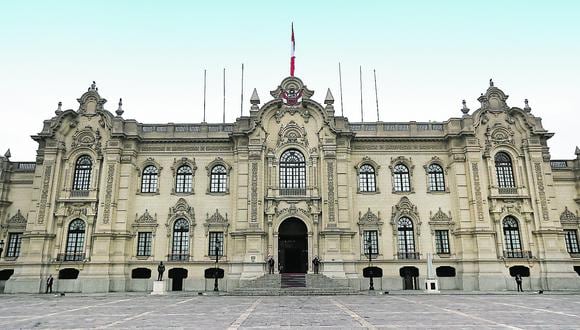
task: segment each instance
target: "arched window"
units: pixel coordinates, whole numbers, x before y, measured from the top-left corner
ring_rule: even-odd
[[[375,170],[372,166],[368,164],[363,164],[359,169],[359,192],[376,192]]]
[[[183,165],[177,169],[176,178],[176,183],[175,192],[180,193],[190,193],[192,190],[192,171],[191,167],[187,165]]]
[[[223,193],[227,192],[227,171],[225,166],[221,165],[216,165],[211,169],[210,188],[210,192],[215,193]]]
[[[171,253],[170,260],[189,260],[189,222],[185,219],[182,218],[175,221],[173,228],[172,255]]]
[[[77,159],[75,166],[74,176],[73,183],[73,190],[78,190],[84,191],[89,190],[90,184],[90,179],[92,166],[92,162],[91,158],[87,155],[83,155]]]
[[[417,256],[415,252],[414,235],[413,228],[413,224],[410,218],[406,217],[401,217],[398,221],[398,251],[399,259],[417,259]]]
[[[498,152],[495,156],[495,164],[497,176],[498,184],[499,188],[515,188],[515,183],[513,171],[511,158],[507,153],[503,152]]]
[[[280,189],[306,189],[306,164],[305,159],[302,153],[296,150],[287,150],[282,155],[280,159]]]
[[[511,258],[519,258],[524,257],[521,248],[521,244],[518,221],[512,216],[507,216],[503,221],[503,229],[505,241],[505,256]]]
[[[158,180],[158,171],[156,167],[152,165],[148,165],[143,171],[142,176],[141,193],[153,193],[157,192]]]
[[[84,252],[85,226],[85,222],[80,219],[74,219],[69,225],[68,230],[66,247],[65,252],[64,261],[80,261],[84,260]]]
[[[432,191],[445,191],[444,171],[443,170],[441,166],[437,164],[431,164],[428,166],[428,170],[429,190]]]
[[[395,192],[406,192],[410,191],[410,186],[409,171],[406,165],[401,164],[397,164],[394,168],[393,174],[394,188]]]

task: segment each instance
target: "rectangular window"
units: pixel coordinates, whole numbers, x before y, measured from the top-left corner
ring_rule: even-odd
[[[211,256],[216,256],[216,251],[218,256],[222,256],[224,255],[223,251],[224,245],[224,237],[223,232],[210,232],[209,235],[209,251],[208,255]]]
[[[450,253],[449,242],[449,237],[448,230],[435,230],[435,237],[436,253],[441,254],[448,254]]]
[[[565,230],[565,239],[567,250],[570,253],[580,253],[579,245],[578,242],[577,231],[575,230]]]
[[[152,233],[150,232],[139,232],[138,234],[137,251],[137,256],[151,256],[152,238]]]
[[[11,233],[9,234],[8,247],[6,257],[14,257],[14,258],[19,256],[20,252],[22,237],[22,233]]]
[[[376,255],[379,253],[378,246],[378,231],[374,230],[368,230],[363,232],[363,254],[364,254],[368,256],[369,252],[369,245],[370,243],[370,247],[371,255]]]

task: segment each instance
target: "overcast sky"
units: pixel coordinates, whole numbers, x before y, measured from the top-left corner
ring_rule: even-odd
[[[575,146],[580,144],[580,2],[576,1],[255,1],[20,1],[0,2],[0,153],[11,147],[12,160],[34,160],[37,144],[28,137],[41,131],[43,120],[53,116],[58,102],[62,100],[64,109],[78,109],[78,99],[94,79],[109,111],[116,110],[119,98],[123,97],[125,116],[146,123],[201,122],[203,117],[203,70],[207,68],[207,122],[222,122],[222,70],[226,67],[226,121],[231,122],[240,114],[240,65],[245,63],[244,114],[248,115],[250,94],[255,86],[263,103],[271,99],[269,93],[289,74],[290,24],[294,22],[296,37],[296,73],[315,94],[313,98],[322,103],[328,87],[332,90],[340,114],[338,63],[342,63],[344,112],[351,122],[360,120],[359,64],[363,69],[364,121],[376,121],[373,68],[377,74],[380,120],[385,121],[441,121],[460,116],[461,100],[465,98],[472,111],[479,107],[477,97],[487,89],[489,77],[509,96],[508,105],[522,107],[525,98],[529,99],[533,114],[543,118],[544,128],[557,134],[549,142],[553,159],[573,159]]]

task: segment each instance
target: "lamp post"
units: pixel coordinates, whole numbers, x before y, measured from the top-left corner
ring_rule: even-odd
[[[1,259],[4,248],[4,240],[0,240],[0,259]]]
[[[374,290],[373,275],[372,269],[370,267],[371,267],[372,257],[372,241],[370,235],[367,239],[368,254],[369,258],[369,270],[370,278],[369,287],[369,291],[370,291]]]
[[[219,250],[220,240],[217,236],[216,238],[215,253],[215,261],[214,280],[214,291],[219,291],[218,284],[218,270]]]

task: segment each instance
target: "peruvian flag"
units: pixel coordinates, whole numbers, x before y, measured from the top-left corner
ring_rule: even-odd
[[[293,26],[293,22],[292,24],[291,43],[291,52],[290,71],[290,76],[294,76],[295,66],[295,40]]]

